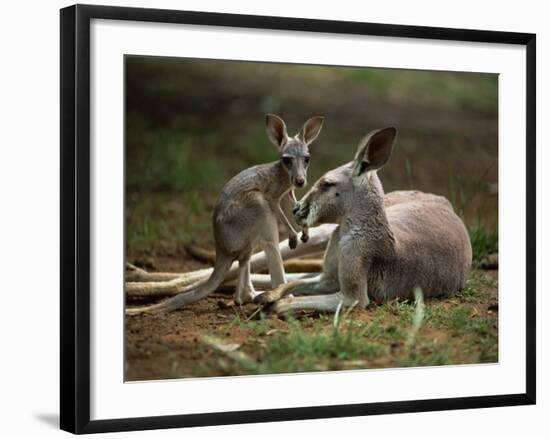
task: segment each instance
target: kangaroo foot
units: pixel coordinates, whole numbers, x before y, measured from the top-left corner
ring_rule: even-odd
[[[282,284],[277,287],[271,290],[262,293],[257,295],[254,300],[255,303],[264,305],[276,302],[277,301],[286,294],[288,284]]]
[[[239,305],[243,305],[243,304],[255,302],[256,298],[262,294],[257,292],[252,288],[245,288],[240,291],[236,292],[234,296],[234,302]]]
[[[295,310],[293,309],[293,305],[295,300],[294,296],[290,295],[275,302],[270,304],[268,310],[273,314],[278,315],[293,314]]]

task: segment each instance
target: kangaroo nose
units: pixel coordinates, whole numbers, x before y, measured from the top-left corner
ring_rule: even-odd
[[[295,184],[299,187],[303,187],[305,184],[305,179],[302,177],[296,177],[295,180]]]
[[[295,204],[292,210],[293,214],[296,215],[300,208],[299,204]]]

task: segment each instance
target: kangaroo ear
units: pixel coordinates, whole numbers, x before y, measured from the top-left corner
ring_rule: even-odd
[[[397,134],[397,129],[390,127],[373,131],[365,136],[360,142],[353,164],[353,176],[358,176],[368,171],[380,169],[389,160]]]
[[[313,142],[318,136],[321,130],[324,121],[324,117],[320,116],[315,116],[317,117],[310,118],[303,126],[301,131],[299,135],[303,142],[307,145]]]
[[[280,148],[286,143],[288,136],[286,126],[284,122],[281,118],[274,114],[266,114],[266,130],[268,137],[273,144],[279,148]]]

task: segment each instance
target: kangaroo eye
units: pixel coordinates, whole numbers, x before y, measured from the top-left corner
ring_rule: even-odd
[[[323,181],[321,184],[321,188],[324,190],[328,190],[329,188],[334,186],[335,184],[335,183],[328,181]]]
[[[292,158],[287,156],[283,156],[282,158],[283,162],[286,166],[290,166],[292,163]]]
[[[307,157],[304,157],[304,162],[307,166],[308,165],[310,161],[310,157],[309,156],[305,156]]]

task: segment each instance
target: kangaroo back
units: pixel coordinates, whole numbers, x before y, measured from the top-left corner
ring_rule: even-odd
[[[471,266],[472,252],[469,236],[461,219],[457,216],[448,200],[436,195],[420,193],[409,201],[386,208],[386,216],[395,241],[395,249],[394,258],[385,262],[384,280],[373,276],[370,290],[373,295],[384,298],[412,298],[415,287],[420,287],[426,297],[450,295],[464,288],[468,272]],[[373,272],[377,272],[377,266],[372,266]]]

